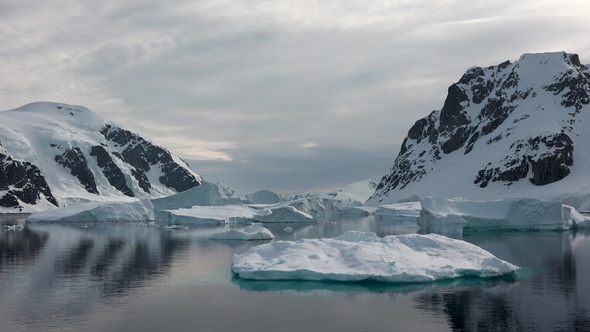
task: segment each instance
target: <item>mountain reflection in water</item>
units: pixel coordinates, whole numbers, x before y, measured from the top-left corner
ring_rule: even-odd
[[[406,330],[430,329],[456,331],[486,330],[517,331],[590,330],[590,232],[543,232],[475,233],[465,235],[463,239],[482,247],[500,258],[524,268],[516,277],[490,279],[458,279],[425,284],[335,283],[292,281],[244,281],[229,272],[232,255],[264,242],[212,241],[207,238],[223,228],[193,228],[183,231],[170,231],[134,223],[96,225],[28,225],[22,230],[0,232],[0,318],[2,330],[143,330],[147,331],[168,328],[172,330],[225,330],[234,328],[249,331],[277,329],[291,331],[327,329],[336,324],[340,330],[379,330],[391,325]],[[381,236],[410,232],[409,228],[398,223],[364,218],[340,220],[336,223],[302,224],[265,224],[281,241],[313,237],[335,237],[349,230],[375,231]],[[294,229],[289,233],[283,231],[286,225]],[[266,322],[264,326],[256,325],[258,320]],[[246,320],[251,326],[242,325]]]

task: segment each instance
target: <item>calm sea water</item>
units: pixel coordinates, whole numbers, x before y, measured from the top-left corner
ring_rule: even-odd
[[[22,230],[0,230],[0,331],[376,331],[590,331],[590,232],[538,232],[476,233],[464,236],[465,240],[482,247],[499,257],[524,268],[516,277],[491,280],[467,279],[428,284],[393,285],[374,283],[266,282],[243,281],[232,276],[230,264],[233,255],[262,242],[214,241],[207,238],[224,228],[192,228],[181,232],[145,227],[132,223],[101,225],[28,225]],[[314,225],[288,225],[295,230],[291,233],[284,232],[285,224],[267,225],[279,239],[292,240],[313,237],[334,237],[348,230],[376,231],[379,236],[415,232],[414,228],[368,217]],[[24,222],[5,215],[0,223]]]

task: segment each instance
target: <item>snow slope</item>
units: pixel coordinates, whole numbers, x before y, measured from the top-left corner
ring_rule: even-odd
[[[341,189],[328,192],[306,192],[292,197],[291,200],[295,200],[304,197],[315,197],[326,198],[338,202],[338,206],[342,209],[344,209],[355,206],[359,206],[369,199],[375,191],[377,184],[373,179],[367,179],[361,181],[355,182]]]
[[[67,206],[78,202],[93,201],[130,201],[136,198],[151,198],[167,196],[199,185],[202,181],[201,177],[190,169],[188,165],[165,149],[147,141],[139,135],[117,124],[82,106],[45,102],[37,102],[12,110],[0,112],[0,212],[18,212],[18,207],[25,212],[32,212],[49,208],[47,204],[49,197],[53,197],[59,206]],[[14,160],[34,166],[48,186],[50,193],[37,189],[35,193],[28,192],[28,196],[23,194],[23,190],[18,181],[2,181],[3,175],[9,174],[8,167],[14,168]],[[9,192],[18,199],[5,200],[3,205],[2,200]]]
[[[497,66],[470,68],[457,83],[450,86],[443,108],[419,120],[410,129],[390,172],[383,177],[368,204],[373,205],[392,203],[414,196],[462,197],[475,200],[490,200],[508,197],[531,197],[550,200],[562,198],[567,195],[587,195],[590,191],[590,150],[585,147],[590,141],[590,70],[581,64],[577,55],[560,52],[522,55],[515,63],[505,62]]]

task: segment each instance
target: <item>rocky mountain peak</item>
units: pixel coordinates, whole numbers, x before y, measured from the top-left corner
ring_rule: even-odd
[[[2,145],[0,152],[0,212],[32,212],[75,203],[79,201],[124,200],[135,198],[156,198],[171,195],[200,185],[203,180],[186,163],[166,149],[150,142],[137,133],[118,125],[85,107],[58,103],[39,102],[29,104],[14,110],[0,112],[0,141]]]
[[[561,52],[554,53],[524,54],[515,62],[506,61],[492,67],[470,67],[458,81],[450,86],[442,108],[417,121],[410,129],[390,172],[382,178],[372,199],[378,201],[390,201],[414,195],[427,195],[431,192],[446,192],[428,187],[429,182],[446,183],[437,177],[453,173],[441,170],[450,165],[456,165],[456,172],[461,172],[463,186],[459,186],[453,195],[466,195],[459,188],[476,187],[465,191],[479,197],[485,197],[484,189],[492,183],[499,183],[502,190],[523,179],[534,186],[542,186],[562,180],[570,174],[576,158],[573,147],[578,139],[584,111],[590,102],[590,73],[588,67],[581,64],[578,55]],[[525,190],[521,184],[515,194]]]

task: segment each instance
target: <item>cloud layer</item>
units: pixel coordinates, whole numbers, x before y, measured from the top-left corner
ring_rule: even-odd
[[[203,176],[246,191],[268,188],[284,192],[335,187],[369,177],[378,179],[391,165],[402,139],[415,120],[442,106],[447,88],[471,65],[485,66],[516,59],[523,53],[565,50],[579,54],[583,62],[590,63],[590,44],[584,33],[590,29],[590,5],[584,0],[547,1],[370,1],[305,1],[249,0],[159,1],[145,0],[86,2],[32,0],[25,3],[11,1],[0,4],[0,60],[0,97],[6,110],[40,99],[84,105],[121,123],[134,127],[188,160]]]

